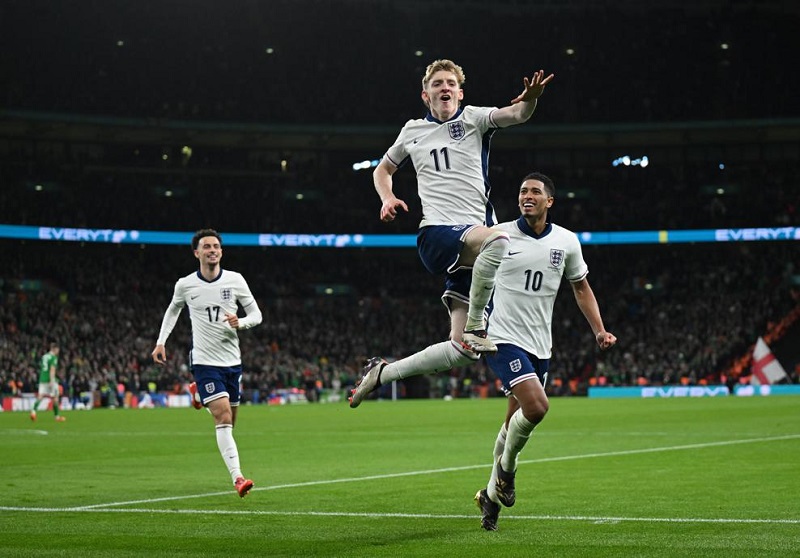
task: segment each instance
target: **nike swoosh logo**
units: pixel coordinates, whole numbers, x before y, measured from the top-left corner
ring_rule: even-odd
[[[509,256],[512,256],[521,253],[521,251],[518,251],[514,252],[510,251],[506,254]]]
[[[199,295],[194,295],[196,296],[191,296],[190,299],[193,300],[199,297]]]

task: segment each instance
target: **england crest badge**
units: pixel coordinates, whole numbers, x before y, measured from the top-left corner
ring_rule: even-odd
[[[466,133],[464,125],[462,121],[457,121],[453,122],[448,122],[448,129],[450,137],[455,140],[459,140],[465,137]]]
[[[550,264],[554,267],[559,267],[563,263],[565,256],[565,251],[561,249],[550,249]]]

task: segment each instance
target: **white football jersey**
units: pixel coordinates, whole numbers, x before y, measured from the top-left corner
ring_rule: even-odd
[[[492,119],[492,114],[497,108],[467,106],[460,109],[453,118],[445,122],[438,121],[429,113],[426,118],[410,120],[405,124],[395,142],[385,154],[385,159],[399,167],[410,159],[417,174],[418,192],[422,205],[423,217],[419,227],[430,225],[476,224],[495,225],[496,221],[494,210],[489,202],[490,186],[488,178],[488,163],[491,138],[497,126]]]
[[[488,323],[489,336],[496,343],[506,343],[516,345],[542,359],[551,358],[552,336],[551,328],[554,304],[563,275],[571,282],[582,280],[588,275],[588,267],[583,259],[581,246],[576,235],[569,230],[554,224],[548,224],[540,237],[536,235],[523,218],[516,221],[500,223],[495,228],[508,232],[510,239],[509,248],[498,269],[493,297],[493,307]]]
[[[233,366],[242,364],[237,331],[224,320],[226,313],[237,314],[237,300],[248,314],[258,314],[260,319],[260,311],[247,283],[241,274],[230,270],[221,270],[220,275],[213,281],[207,281],[196,271],[176,281],[171,307],[176,308],[178,313],[186,306],[189,310],[191,320],[192,336],[191,363],[216,366]],[[169,309],[156,344],[164,344],[175,323],[168,324]]]

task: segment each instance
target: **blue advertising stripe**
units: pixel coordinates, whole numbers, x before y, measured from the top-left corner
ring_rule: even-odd
[[[591,245],[642,244],[653,244],[659,242],[659,231],[626,231],[622,232],[585,232],[577,233],[579,239],[582,244]]]
[[[665,242],[672,243],[703,242],[715,242],[716,240],[715,236],[716,232],[715,230],[674,230],[670,231],[665,231],[668,239]]]
[[[581,243],[585,245],[609,245],[708,242],[795,241],[800,240],[800,227],[766,227],[762,228],[735,229],[673,230],[594,232],[576,232]],[[0,224],[0,238],[53,241],[142,244],[188,245],[194,232],[149,231],[8,225]],[[416,235],[310,234],[256,233],[227,233],[221,230],[226,246],[249,246],[339,248],[416,248]]]

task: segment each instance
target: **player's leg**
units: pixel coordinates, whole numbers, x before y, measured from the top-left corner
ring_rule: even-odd
[[[495,461],[487,492],[487,497],[510,508],[515,502],[515,478],[518,455],[527,442],[535,426],[543,419],[549,408],[549,404],[544,388],[549,367],[549,359],[540,359],[516,345],[500,344],[497,353],[486,355],[486,362],[495,375],[502,383],[504,393],[514,395],[509,398],[505,424],[506,430],[505,441],[502,445],[502,455]],[[496,450],[500,444],[496,442]]]
[[[40,383],[37,390],[37,396],[34,403],[30,416],[32,421],[37,421],[37,412],[41,403],[44,399],[48,397],[48,392],[45,385]]]
[[[533,377],[517,384],[511,389],[520,406],[511,416],[507,423],[507,437],[503,453],[497,464],[497,479],[495,484],[497,496],[502,504],[508,507],[513,506],[515,502],[515,479],[518,456],[527,443],[534,429],[543,419],[549,408],[549,402],[538,376]]]
[[[479,355],[461,345],[460,340],[467,313],[467,304],[460,300],[450,299],[451,339],[431,345],[420,351],[402,359],[389,363],[377,357],[370,359],[365,367],[362,375],[350,397],[350,405],[353,409],[358,406],[368,394],[384,384],[418,375],[439,373],[453,368],[471,365],[478,359]]]
[[[223,397],[214,400],[207,403],[207,407],[214,418],[216,433],[217,446],[225,464],[229,471],[232,481],[236,484],[238,478],[242,477],[238,448],[235,440],[233,436],[233,416],[228,397]]]
[[[473,350],[477,352],[496,352],[497,348],[487,335],[484,319],[485,310],[494,288],[496,273],[502,259],[508,250],[509,238],[507,233],[486,227],[475,227],[467,233],[464,239],[464,247],[458,261],[460,265],[472,265],[472,279],[469,294],[469,310],[464,332],[463,341]]]
[[[493,464],[492,469],[487,487],[487,495],[493,502],[500,503],[496,490],[498,474],[498,464],[504,452],[507,441],[508,431],[508,424],[512,416],[519,408],[519,404],[517,400],[513,395],[509,395],[506,415],[496,438],[493,450]]]
[[[493,467],[487,487],[482,489],[476,494],[475,499],[477,505],[481,511],[481,525],[483,529],[491,531],[497,530],[497,523],[501,507],[496,488],[498,462],[503,453],[505,447],[507,436],[507,423],[510,417],[519,407],[517,401],[513,396],[509,396],[506,417],[502,423],[494,444],[493,451]]]
[[[216,367],[202,366],[195,366],[193,370],[201,399],[213,417],[215,425],[216,437],[218,449],[239,495],[243,497],[249,492],[253,485],[251,480],[244,478],[241,469],[238,447],[233,435],[233,427],[235,423],[236,414],[233,409],[238,407],[240,401],[239,380],[241,373],[240,369],[232,371],[222,370]]]
[[[512,388],[515,399],[519,402],[519,407],[510,417],[507,422],[508,436],[501,463],[511,470],[516,470],[516,457],[524,446],[533,429],[543,420],[549,409],[549,402],[544,388],[538,376],[519,383]]]
[[[228,469],[235,487],[240,497],[244,497],[253,486],[254,481],[244,478],[241,469],[238,447],[233,435],[234,414],[231,408],[228,397],[224,397],[209,402],[207,406],[209,410],[214,417],[218,449]]]
[[[231,433],[236,423],[239,408],[241,401],[241,393],[240,389],[242,372],[241,371],[241,366],[237,366],[233,371],[226,374],[226,387],[230,396],[229,400],[231,412]],[[254,485],[253,481],[244,477],[241,472],[238,455],[238,447],[237,449],[236,466],[239,471],[231,471],[235,487],[239,496],[243,498],[247,495]]]
[[[460,342],[467,314],[467,303],[451,297],[449,301],[451,328],[450,339],[430,346],[410,356],[387,365],[383,369],[381,376],[383,382],[387,382],[424,374],[433,374],[450,370],[453,368],[471,365],[478,359],[478,355],[462,346]]]
[[[51,388],[51,397],[53,406],[54,416],[55,420],[60,422],[65,421],[65,417],[60,414],[60,388],[58,384],[54,384]]]

